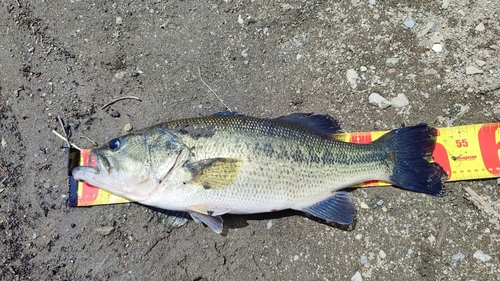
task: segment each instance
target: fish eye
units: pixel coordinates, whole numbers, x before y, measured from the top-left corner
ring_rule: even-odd
[[[113,139],[109,142],[109,146],[110,150],[115,151],[117,150],[121,147],[121,143],[119,139]]]

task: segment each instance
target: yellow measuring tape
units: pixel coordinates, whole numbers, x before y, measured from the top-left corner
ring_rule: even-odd
[[[448,181],[479,179],[500,177],[500,123],[486,123],[484,124],[477,124],[442,128],[438,128],[438,134],[433,155],[434,161],[441,165],[448,175]],[[130,202],[125,199],[93,186],[75,180],[70,175],[70,191],[69,206],[86,206]],[[356,143],[369,143],[388,132],[386,131],[347,133],[334,135],[337,140]],[[89,150],[79,150],[71,149],[70,154],[69,175],[72,168],[76,166],[89,165]],[[356,186],[361,187],[390,185],[390,183],[379,181],[369,181]]]

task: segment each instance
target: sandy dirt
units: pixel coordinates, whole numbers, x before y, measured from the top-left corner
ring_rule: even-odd
[[[495,179],[447,183],[448,195],[442,198],[413,193],[392,187],[353,190],[358,211],[356,224],[347,228],[332,227],[307,218],[297,212],[281,212],[272,215],[224,216],[228,227],[226,235],[217,235],[208,228],[192,221],[180,228],[171,230],[159,222],[154,211],[138,204],[128,204],[75,208],[68,207],[66,144],[50,131],[62,132],[59,116],[71,133],[71,141],[83,148],[93,148],[92,143],[83,136],[102,144],[123,133],[126,123],[137,129],[168,120],[212,114],[227,109],[202,81],[207,83],[231,110],[242,114],[263,117],[275,117],[296,112],[312,112],[334,116],[346,132],[390,129],[425,122],[437,126],[498,122],[500,118],[500,6],[497,0],[403,1],[265,1],[169,1],[1,0],[0,8],[0,280],[352,280],[492,280],[500,280],[500,228],[498,218],[471,200],[464,188],[469,186],[500,212],[500,188]],[[402,93],[408,101],[385,109],[369,104],[368,96],[377,93],[389,100]],[[125,96],[137,96],[143,101],[121,100],[102,110],[102,106],[113,99]]]

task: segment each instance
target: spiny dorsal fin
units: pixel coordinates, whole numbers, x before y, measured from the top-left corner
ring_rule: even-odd
[[[202,186],[206,189],[219,189],[227,187],[231,185],[235,182],[242,162],[240,159],[230,158],[212,158],[198,161],[191,163],[187,162],[186,166],[192,175],[190,183],[194,183]]]

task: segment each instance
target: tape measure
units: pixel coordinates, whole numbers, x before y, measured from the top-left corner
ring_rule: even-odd
[[[468,180],[500,177],[500,123],[479,124],[439,128],[433,157],[435,162],[441,165],[448,175],[448,181]],[[70,189],[69,196],[69,206],[74,207],[130,202],[128,200],[93,186],[75,180],[71,175],[71,170],[77,166],[90,166],[95,165],[93,157],[89,154],[90,150],[78,150],[71,148],[69,155],[69,168],[68,173],[70,177],[69,184]],[[336,139],[347,142],[360,143],[370,143],[389,131],[377,131],[373,132],[344,133],[335,135]],[[391,183],[380,181],[368,181],[353,187],[363,187],[389,185]]]

